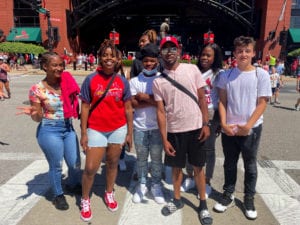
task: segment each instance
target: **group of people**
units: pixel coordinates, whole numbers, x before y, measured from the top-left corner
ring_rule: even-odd
[[[283,60],[279,59],[277,59],[269,52],[267,56],[266,57],[264,64],[262,64],[261,60],[255,60],[257,61],[253,64],[254,66],[262,68],[269,73],[271,85],[272,95],[270,98],[269,103],[272,105],[280,104],[279,98],[280,90],[283,86],[284,84],[283,80],[283,76],[285,72],[285,68]]]
[[[215,146],[216,137],[221,133],[224,158],[224,193],[214,207],[216,212],[224,212],[234,204],[234,194],[237,177],[237,162],[241,152],[245,168],[244,195],[245,214],[248,219],[256,219],[257,213],[254,203],[255,189],[257,177],[256,157],[262,129],[263,114],[271,94],[270,78],[267,72],[250,64],[255,54],[255,42],[252,37],[239,36],[234,41],[234,56],[238,66],[229,70],[222,70],[222,53],[218,45],[214,43],[207,44],[202,48],[197,65],[179,62],[182,46],[174,36],[165,36],[157,47],[155,30],[147,30],[139,39],[140,53],[134,61],[130,81],[120,74],[121,54],[111,40],[104,40],[98,52],[99,65],[96,71],[87,76],[80,89],[70,73],[63,71],[63,62],[60,56],[55,53],[44,53],[40,62],[47,75],[44,79],[30,88],[29,95],[31,106],[21,107],[19,114],[26,114],[39,124],[37,131],[37,140],[49,164],[49,177],[54,195],[53,203],[57,209],[65,210],[69,207],[64,195],[61,180],[63,158],[68,165],[68,190],[75,192],[81,189],[80,218],[85,221],[91,220],[92,216],[90,195],[95,176],[103,159],[105,158],[106,174],[104,201],[109,211],[117,211],[118,203],[114,195],[114,186],[118,171],[118,164],[124,145],[130,151],[134,142],[137,157],[136,170],[138,183],[131,200],[135,203],[141,203],[149,189],[155,202],[163,205],[161,212],[164,216],[169,216],[184,206],[181,194],[185,167],[189,167],[191,175],[199,194],[199,205],[197,209],[200,222],[205,225],[212,224],[213,220],[206,203],[207,188],[211,186],[216,157]],[[163,166],[172,167],[173,198],[167,203],[163,192]],[[80,165],[79,142],[86,155],[85,167],[80,181]],[[79,108],[81,109],[80,118],[81,136],[79,141],[73,127],[73,118],[79,118]],[[148,161],[149,155],[151,160],[151,169]]]

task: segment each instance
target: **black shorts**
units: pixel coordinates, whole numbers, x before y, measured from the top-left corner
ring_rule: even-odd
[[[186,163],[186,157],[188,158],[188,162],[192,165],[198,167],[202,167],[205,165],[206,157],[206,152],[204,146],[204,142],[200,142],[198,138],[199,138],[200,133],[201,129],[191,131],[178,133],[168,133],[167,136],[168,141],[169,141],[174,148],[176,152],[175,157],[171,156],[165,155],[165,165],[168,166],[173,167],[184,168]]]
[[[272,95],[274,95],[276,91],[276,88],[271,88],[272,92]]]

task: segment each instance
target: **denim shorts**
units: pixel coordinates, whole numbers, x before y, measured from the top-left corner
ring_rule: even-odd
[[[114,144],[122,144],[125,142],[125,138],[127,134],[127,124],[125,124],[125,125],[113,131],[109,132],[102,132],[94,130],[90,128],[87,129],[88,139],[88,146],[91,147],[107,147],[109,143]]]

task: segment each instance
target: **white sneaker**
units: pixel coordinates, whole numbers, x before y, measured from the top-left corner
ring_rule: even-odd
[[[145,196],[148,191],[148,190],[145,184],[140,184],[136,189],[136,191],[133,196],[132,201],[135,203],[139,203],[143,200]]]
[[[122,171],[126,171],[127,169],[127,167],[124,159],[120,159],[118,164],[119,166],[119,170]]]
[[[254,198],[252,197],[244,197],[244,201],[245,213],[246,217],[251,220],[255,220],[257,217],[257,212],[254,205]]]
[[[181,186],[180,190],[183,192],[185,192],[195,187],[195,182],[193,178],[188,178],[190,177],[186,178],[182,185]]]
[[[161,185],[159,184],[155,184],[151,187],[151,191],[154,198],[155,202],[159,204],[163,204],[165,203],[165,199],[163,194]]]
[[[228,208],[233,207],[235,204],[234,195],[226,192],[224,192],[221,199],[220,200],[220,201],[215,204],[214,208],[216,211],[221,213],[225,212]]]
[[[208,198],[208,195],[209,197],[212,192],[212,187],[208,184],[206,184],[206,198]]]

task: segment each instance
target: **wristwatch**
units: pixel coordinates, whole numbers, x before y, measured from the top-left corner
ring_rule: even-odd
[[[206,126],[211,126],[211,123],[209,122],[203,122],[203,124],[201,125]]]

